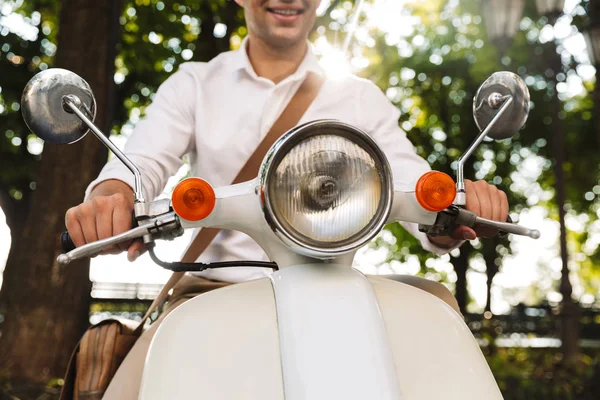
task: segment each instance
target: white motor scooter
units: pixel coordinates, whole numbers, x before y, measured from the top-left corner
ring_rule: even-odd
[[[187,229],[214,227],[242,231],[254,239],[279,268],[271,277],[230,286],[207,293],[186,302],[167,316],[154,337],[147,357],[140,395],[140,399],[414,399],[502,399],[501,393],[474,337],[460,316],[441,299],[409,285],[379,277],[366,277],[351,267],[355,251],[377,235],[386,223],[397,221],[417,222],[421,230],[431,235],[446,235],[458,225],[486,225],[511,233],[538,238],[540,233],[508,222],[502,223],[482,219],[465,210],[464,162],[484,138],[505,139],[518,131],[524,124],[529,110],[529,92],[519,77],[509,72],[494,73],[480,88],[474,100],[474,116],[482,133],[458,162],[457,183],[441,172],[428,172],[412,185],[395,184],[386,157],[368,133],[336,120],[318,120],[293,128],[275,143],[264,158],[257,178],[248,182],[214,189],[207,183],[194,177],[183,181],[174,190],[171,201],[145,202],[139,170],[92,123],[96,103],[89,87],[80,77],[66,70],[51,69],[34,76],[23,93],[23,115],[30,128],[43,139],[55,143],[70,143],[81,138],[89,129],[135,173],[135,216],[138,226],[125,233],[76,248],[57,258],[62,264],[86,256],[119,242],[142,237],[156,263],[172,270],[199,270],[222,266],[162,262],[153,252],[154,240],[178,237]]]

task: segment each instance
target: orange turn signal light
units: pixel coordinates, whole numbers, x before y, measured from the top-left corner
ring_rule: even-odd
[[[211,185],[207,182],[199,178],[187,178],[179,183],[175,188],[172,194],[172,205],[175,212],[182,218],[189,221],[197,221],[203,219],[209,215],[214,208],[216,201],[215,193]]]
[[[425,209],[432,212],[439,212],[447,208],[453,203],[456,196],[456,187],[455,183],[451,177],[443,172],[435,171],[431,171],[421,176],[417,183],[415,193],[419,204]]]

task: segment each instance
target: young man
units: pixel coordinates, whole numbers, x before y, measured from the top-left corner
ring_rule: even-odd
[[[244,10],[249,33],[240,50],[222,54],[208,63],[186,63],[160,87],[151,106],[147,110],[147,117],[137,125],[125,148],[126,153],[142,172],[147,199],[151,199],[160,193],[168,178],[178,170],[185,154],[191,153],[193,174],[202,177],[215,186],[228,185],[254,151],[309,72],[324,75],[306,40],[315,20],[319,0],[235,0]],[[370,133],[384,150],[392,168],[395,180],[413,181],[429,169],[428,164],[414,153],[412,145],[398,126],[399,112],[376,86],[368,81],[354,77],[333,81],[328,79],[299,123],[324,118],[335,118],[359,127]],[[67,212],[66,225],[76,246],[120,233],[130,228],[133,205],[133,176],[119,161],[111,161],[89,188],[85,202]],[[156,323],[140,339],[122,365],[106,393],[105,398],[136,399],[145,352],[156,327]],[[221,232],[199,259],[204,262],[231,260],[266,259],[263,251],[246,235],[236,232]],[[484,182],[467,182],[467,208],[485,218],[504,221],[508,213],[508,205],[505,194]],[[420,240],[424,248],[441,254],[459,245],[461,241],[494,235],[494,231],[480,231],[461,226],[451,237],[432,239],[417,231],[415,224],[405,224],[408,230]],[[258,268],[231,268],[204,272],[198,275],[218,281],[239,282],[265,276],[271,271]],[[455,307],[456,301],[441,285],[408,277],[407,283],[432,291]],[[143,250],[142,243],[133,242],[107,252],[127,251],[130,260],[136,259]]]

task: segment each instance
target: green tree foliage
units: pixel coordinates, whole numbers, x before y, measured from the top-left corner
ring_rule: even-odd
[[[496,355],[489,357],[488,361],[505,399],[515,400],[528,399],[577,400],[593,399],[600,395],[600,388],[598,381],[600,370],[598,363],[594,361],[593,355],[584,355],[578,364],[567,366],[561,363],[560,355],[544,349],[509,348],[500,350]]]

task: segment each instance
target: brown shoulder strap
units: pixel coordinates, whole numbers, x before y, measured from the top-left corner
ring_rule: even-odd
[[[297,124],[319,92],[324,82],[323,78],[314,73],[309,73],[274,124],[234,179],[232,184],[240,183],[253,179],[257,176],[259,167],[268,150],[278,138]],[[182,262],[194,262],[212,241],[220,230],[216,228],[202,228],[195,237],[182,258]],[[147,311],[136,331],[140,334],[143,325],[149,316],[166,300],[168,293],[183,276],[185,272],[175,272],[166,283]]]

